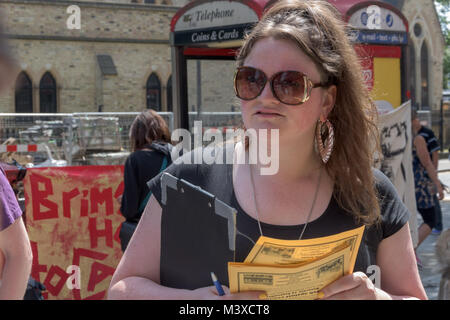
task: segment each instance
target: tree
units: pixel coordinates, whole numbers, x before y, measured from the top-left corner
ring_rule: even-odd
[[[446,46],[444,54],[443,65],[443,88],[448,90],[448,83],[450,80],[450,23],[449,19],[450,5],[450,0],[435,0],[435,3],[440,22]]]

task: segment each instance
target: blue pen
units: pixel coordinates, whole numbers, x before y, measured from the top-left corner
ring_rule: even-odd
[[[215,272],[211,272],[211,277],[214,284],[218,292],[218,295],[221,296],[225,295],[225,294],[221,285],[218,280],[218,279],[214,273]]]

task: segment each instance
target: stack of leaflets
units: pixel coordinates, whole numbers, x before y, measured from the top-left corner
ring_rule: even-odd
[[[341,277],[352,273],[365,227],[363,226],[358,228],[331,236],[304,240],[281,240],[261,236],[243,263],[229,262],[228,269],[230,289],[231,293],[259,290],[266,291],[268,299],[279,300],[312,300],[318,298],[318,292],[323,288]]]

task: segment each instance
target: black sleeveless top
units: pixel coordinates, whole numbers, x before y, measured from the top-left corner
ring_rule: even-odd
[[[233,165],[229,164],[185,164],[186,159],[192,159],[192,152],[178,159],[164,171],[200,187],[237,210],[236,222],[237,234],[235,252],[230,251],[228,244],[227,221],[196,212],[195,203],[191,204],[191,212],[188,219],[184,210],[174,210],[173,204],[162,205],[161,198],[160,174],[147,183],[162,208],[161,240],[160,283],[165,286],[176,288],[193,289],[212,285],[209,272],[215,272],[222,284],[228,285],[227,261],[243,262],[260,235],[258,223],[241,208],[234,193],[232,178]],[[394,234],[408,222],[409,212],[398,196],[392,183],[380,170],[373,170],[379,197],[382,219],[382,223],[370,227],[366,227],[356,260],[354,272],[361,271],[365,273],[370,265],[376,265],[377,248],[381,240]],[[323,214],[318,218],[308,223],[302,239],[328,236],[353,229],[360,226],[349,213],[340,208],[333,196]],[[290,240],[297,240],[304,225],[283,226],[261,223],[263,234],[268,237]]]

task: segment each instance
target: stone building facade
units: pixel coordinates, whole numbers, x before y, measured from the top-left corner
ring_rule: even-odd
[[[19,63],[18,79],[8,92],[0,97],[0,112],[11,112],[22,110],[32,102],[32,112],[53,111],[57,112],[138,111],[150,106],[162,111],[170,110],[171,105],[169,79],[171,75],[171,54],[169,42],[170,22],[177,10],[188,2],[187,0],[63,0],[59,1],[41,0],[1,0],[0,12],[11,47]],[[402,11],[409,23],[411,76],[410,92],[417,108],[439,110],[442,93],[442,65],[444,42],[435,8],[432,0],[384,0]],[[232,61],[197,61],[189,60],[188,66],[189,111],[237,111],[232,86],[232,77],[234,66]],[[75,4],[81,9],[81,29],[69,29],[66,24],[71,14],[67,12],[68,7]],[[18,92],[19,83],[26,89]]]
[[[401,8],[403,13],[409,22],[409,33],[410,37],[409,41],[410,57],[411,91],[414,106],[419,109],[439,111],[441,102],[443,89],[443,59],[445,47],[445,43],[440,26],[439,21],[433,1],[429,0],[404,0]]]
[[[29,102],[27,98],[17,99],[16,83],[0,99],[0,112],[16,112],[16,99],[23,104],[22,109],[34,112],[51,111],[64,113],[68,112],[119,111],[138,111],[153,103],[157,109],[167,110],[167,83],[171,74],[169,35],[171,19],[179,7],[173,5],[166,0],[155,0],[156,4],[133,3],[127,0],[105,1],[81,1],[7,0],[0,3],[0,10],[4,26],[4,32],[10,40],[12,51],[18,62],[22,80],[31,87],[32,110],[28,110]],[[76,4],[80,9],[81,29],[69,29],[67,23],[71,15],[67,11],[70,6]],[[44,95],[51,96],[56,90],[56,108]],[[159,85],[160,89],[159,95],[147,97],[148,93],[155,92],[155,85]],[[150,86],[147,91],[148,81]]]

